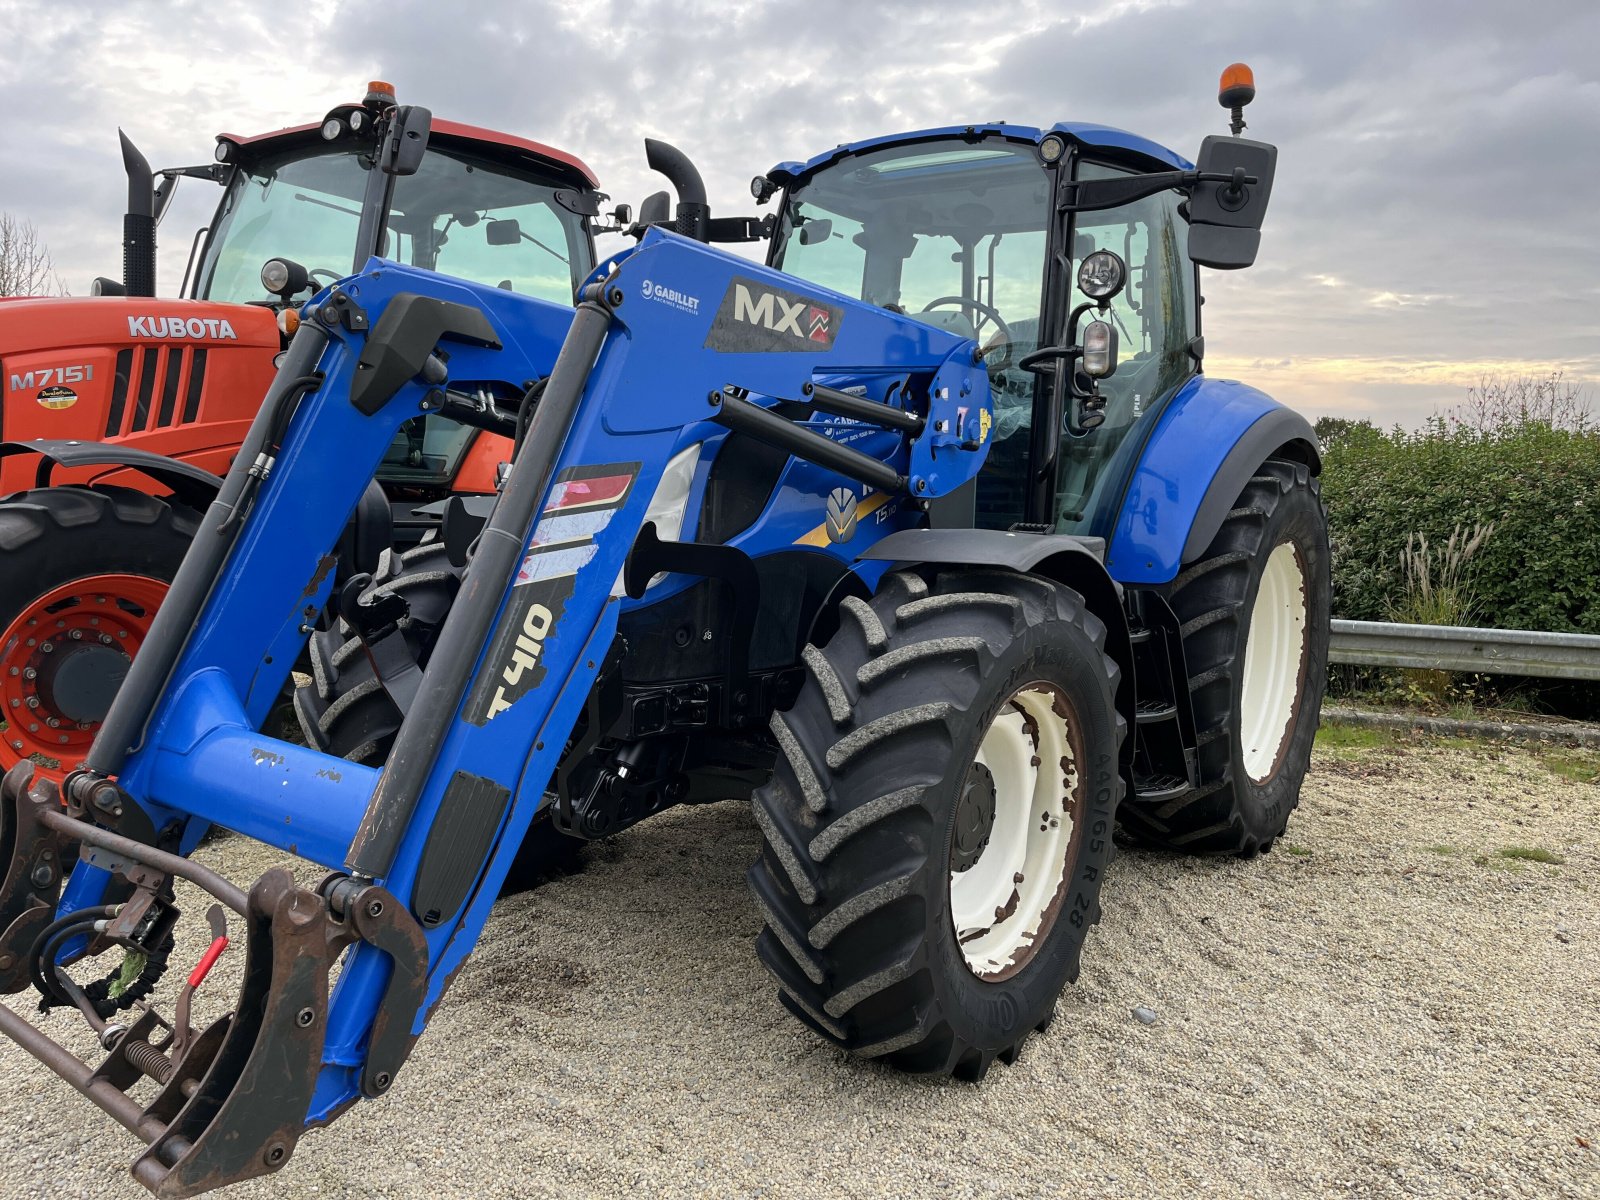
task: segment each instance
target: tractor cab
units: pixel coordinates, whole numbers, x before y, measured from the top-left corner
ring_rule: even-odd
[[[1019,526],[1106,537],[1147,431],[1201,365],[1198,264],[1237,268],[1250,262],[1271,182],[1273,148],[1234,138],[1207,138],[1198,167],[1143,137],[1100,126],[1061,124],[1045,129],[996,124],[928,130],[841,147],[806,163],[784,163],[752,184],[758,200],[782,191],[768,263],[796,276],[971,338],[988,369],[994,409],[993,445],[976,486],[934,515],[937,522],[1003,529]],[[1191,222],[1207,224],[1198,247],[1191,246]],[[1236,184],[1239,192],[1219,203],[1215,194]]]
[[[437,119],[415,172],[397,178],[385,221],[371,250],[382,257],[565,304],[593,262],[592,236],[584,217],[596,214],[595,180],[576,158],[519,138]],[[285,131],[256,138],[219,137],[218,156],[227,164],[222,197],[186,280],[186,296],[225,303],[295,304],[364,265],[363,201],[374,166],[372,146],[335,117],[322,126]]]

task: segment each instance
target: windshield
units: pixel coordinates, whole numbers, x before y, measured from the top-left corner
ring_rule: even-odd
[[[916,143],[850,156],[818,171],[790,191],[771,260],[773,266],[810,281],[987,343],[1012,341],[1012,359],[1037,348],[1050,198],[1049,178],[1030,147],[989,139],[975,143],[953,139]]]
[[[571,303],[575,288],[592,267],[592,250],[581,218],[555,203],[556,184],[546,177],[431,146],[417,174],[397,179],[384,257],[560,303]],[[272,300],[258,279],[263,262],[272,257],[286,257],[313,271],[313,286],[319,287],[350,274],[368,170],[360,148],[331,146],[309,153],[303,150],[264,157],[233,173],[199,271],[198,296],[231,304]]]

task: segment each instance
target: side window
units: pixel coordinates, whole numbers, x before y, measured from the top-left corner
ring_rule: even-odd
[[[1112,210],[1077,214],[1072,248],[1074,305],[1083,299],[1075,290],[1076,265],[1095,250],[1112,250],[1128,264],[1128,284],[1110,305],[1109,317],[1119,334],[1119,362],[1115,375],[1100,382],[1105,420],[1098,428],[1076,437],[1064,432],[1057,479],[1057,529],[1062,532],[1106,534],[1142,438],[1129,434],[1156,414],[1156,407],[1195,371],[1188,349],[1196,328],[1193,268],[1187,257],[1187,224],[1178,213],[1179,195],[1168,191]],[[1100,164],[1082,163],[1079,178],[1112,178],[1124,173]]]
[[[1119,426],[1134,423],[1151,403],[1183,381],[1193,371],[1187,349],[1196,329],[1192,267],[1186,255],[1187,224],[1177,213],[1179,198],[1175,193],[1164,193],[1115,209],[1078,215],[1072,253],[1074,263],[1096,250],[1111,250],[1121,256],[1128,266],[1129,283],[1112,304],[1110,317],[1119,333],[1120,361],[1117,373],[1100,386],[1107,399],[1107,424]],[[1105,178],[1125,173],[1098,164],[1084,163],[1079,170],[1080,179]]]

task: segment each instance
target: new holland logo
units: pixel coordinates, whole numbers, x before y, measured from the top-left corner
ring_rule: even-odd
[[[760,283],[754,279],[735,277],[729,284],[705,344],[706,348],[726,352],[756,352],[826,350],[833,346],[843,314],[843,310],[819,300]]]
[[[832,491],[828,498],[825,524],[828,539],[836,544],[846,542],[854,536],[858,520],[858,501],[856,495],[849,488],[841,487]]]
[[[237,334],[228,320],[215,318],[184,318],[176,316],[147,316],[128,316],[129,336],[143,338],[237,340]]]

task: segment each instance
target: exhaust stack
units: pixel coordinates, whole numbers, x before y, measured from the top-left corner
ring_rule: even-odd
[[[145,157],[120,128],[119,135],[125,169],[128,177],[128,206],[124,218],[124,258],[123,273],[125,294],[129,296],[154,296],[156,292],[156,237],[154,175]]]
[[[704,183],[699,172],[687,155],[669,143],[647,138],[645,142],[647,162],[649,168],[665,176],[672,185],[677,195],[675,232],[702,242],[708,241],[709,225],[709,210]]]

